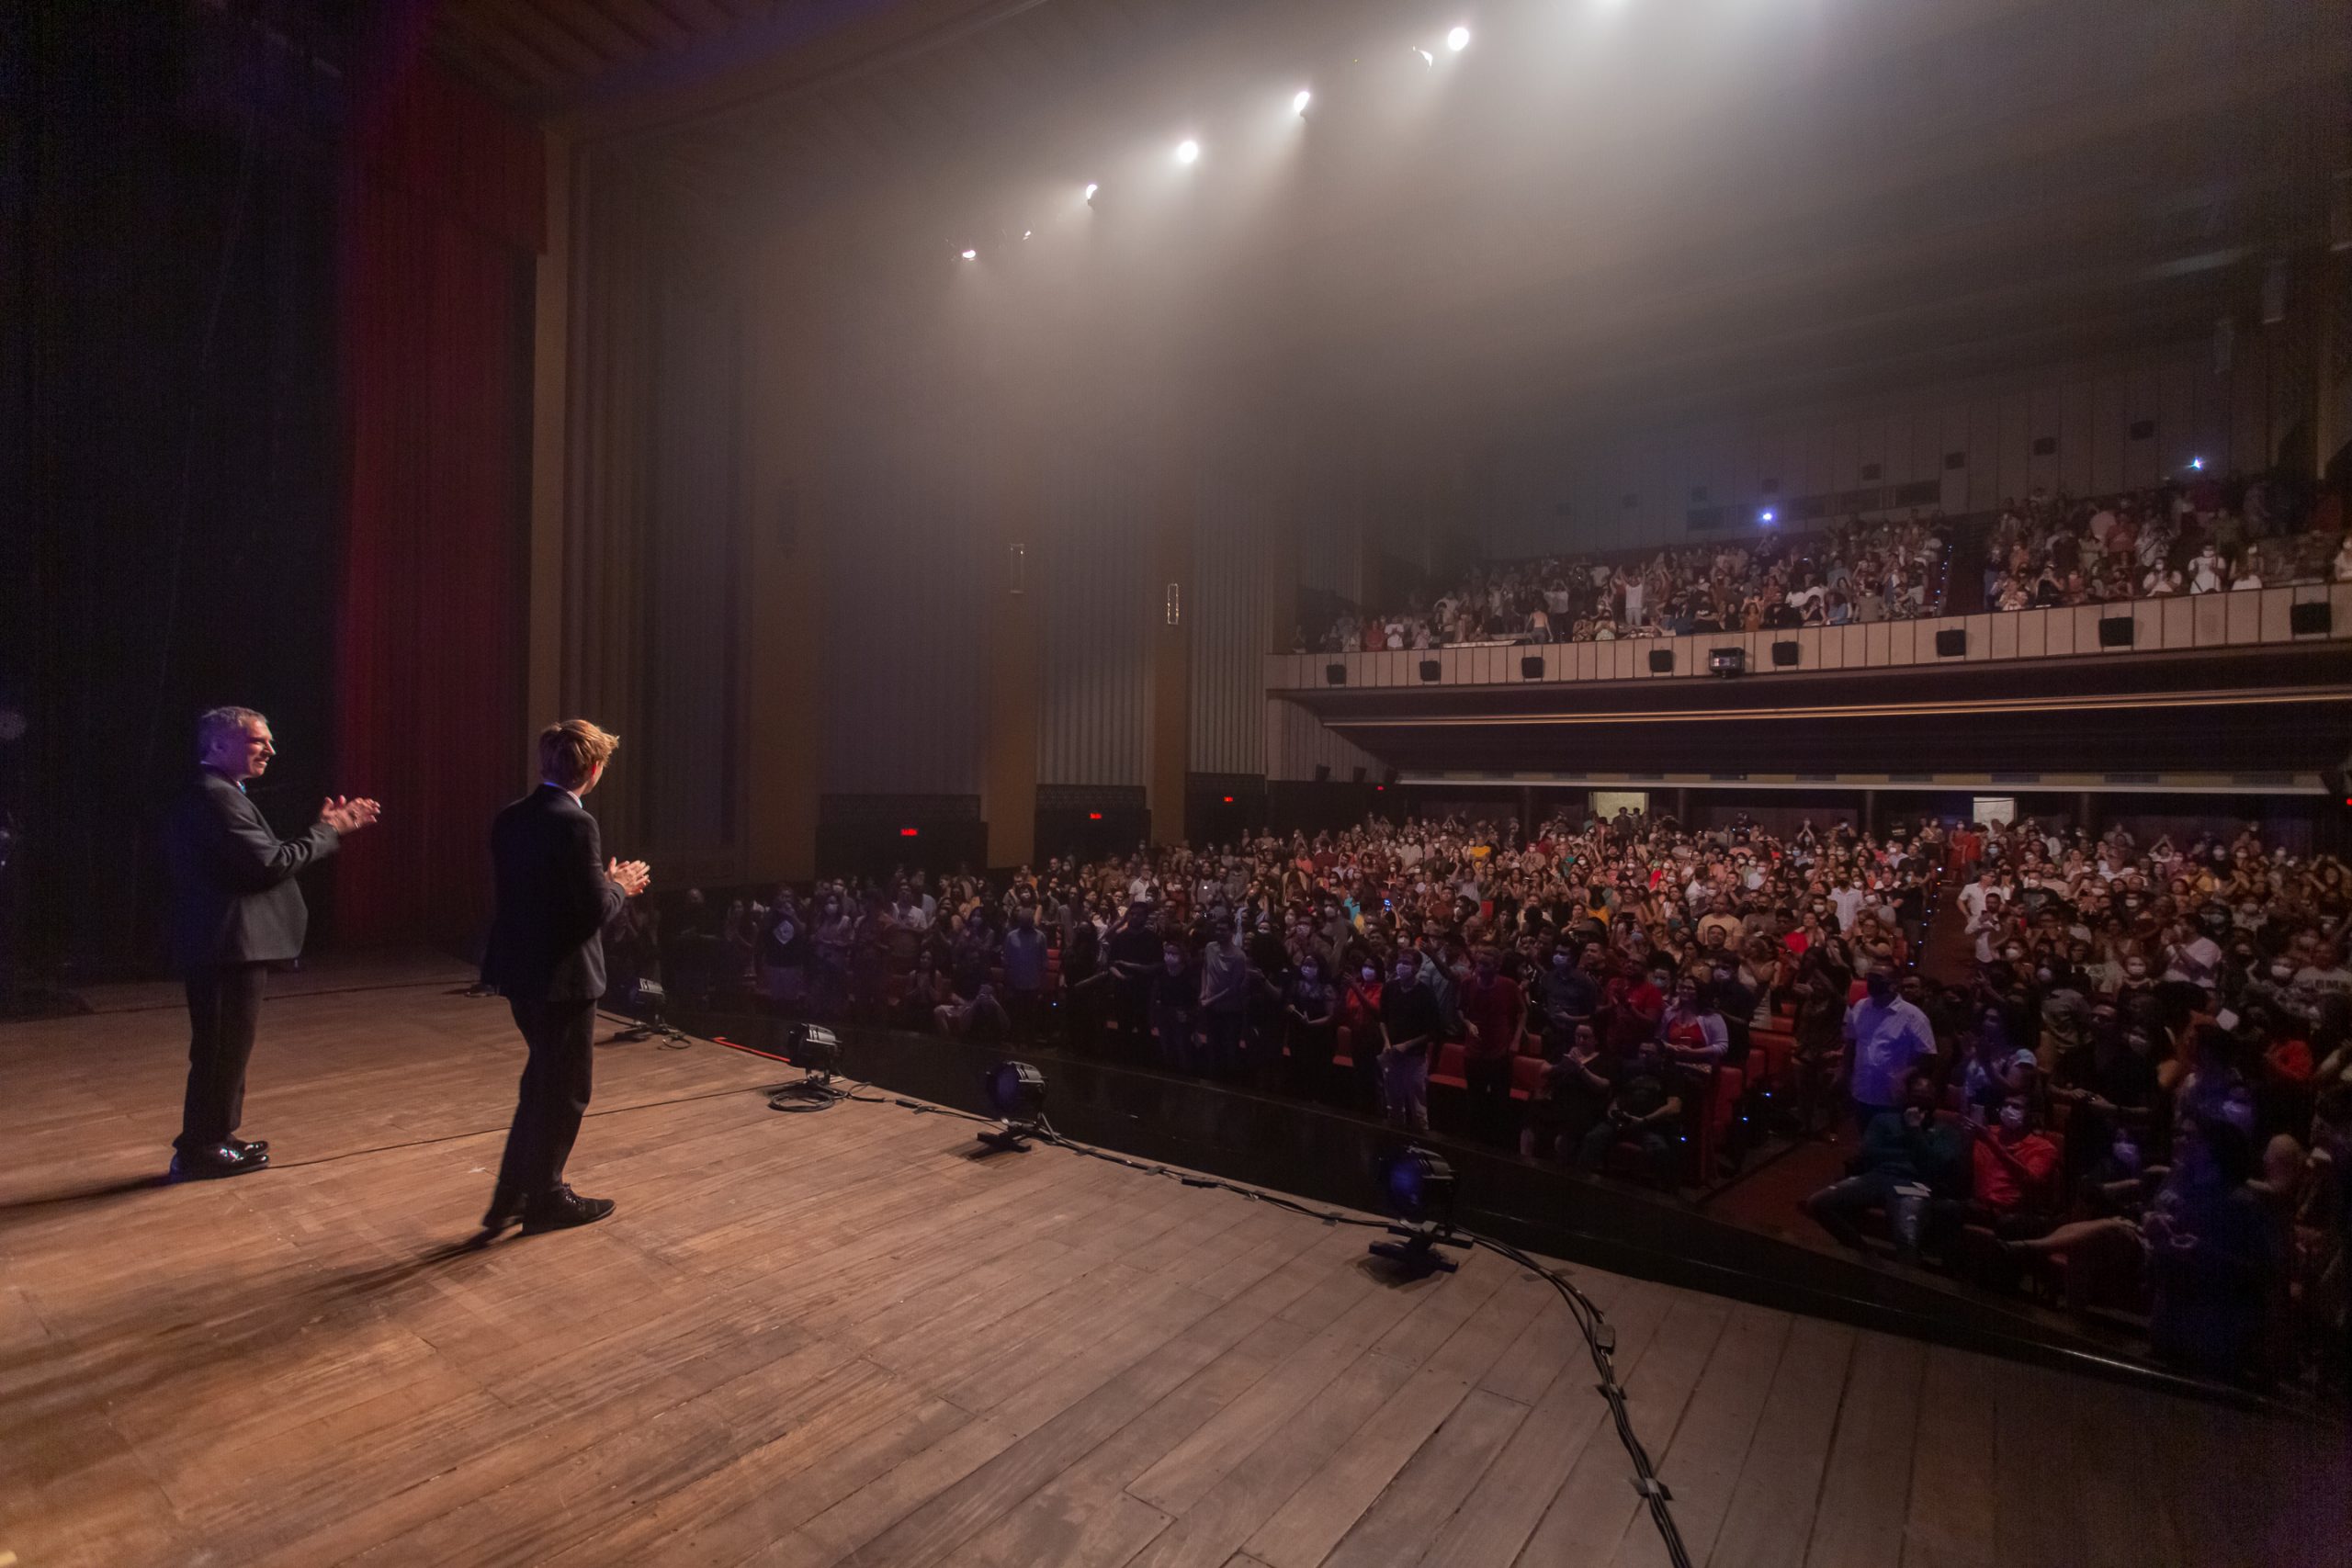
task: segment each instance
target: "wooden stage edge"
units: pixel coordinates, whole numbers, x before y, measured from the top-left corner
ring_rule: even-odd
[[[167,999],[92,996],[92,1014],[0,1027],[0,1080],[14,1115],[0,1163],[0,1557],[27,1568],[332,1564],[1082,1565],[1086,1568],[1549,1568],[1664,1562],[1566,1308],[1539,1278],[1482,1250],[1453,1275],[1398,1285],[1365,1263],[1366,1232],[1051,1148],[978,1159],[972,1122],[878,1101],[781,1115],[760,1091],[787,1072],[714,1044],[609,1046],[571,1175],[620,1209],[591,1229],[460,1250],[486,1198],[522,1054],[502,1004],[457,993],[446,962],[413,983],[315,971],[266,1008],[243,1130],[273,1141],[274,1169],[225,1183],[156,1186],[178,1107],[185,1033]],[[1666,1480],[1692,1562],[1720,1565],[2321,1564],[2351,1560],[2352,1460],[2341,1431],[2186,1401],[1578,1268],[1569,1271],[1610,1315],[1634,1425]]]

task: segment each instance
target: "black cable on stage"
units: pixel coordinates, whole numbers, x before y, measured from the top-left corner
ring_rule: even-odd
[[[1645,1501],[1674,1568],[1690,1568],[1690,1560],[1670,1512],[1671,1495],[1632,1426],[1625,1393],[1613,1369],[1614,1334],[1600,1308],[1567,1277],[1511,1245],[1464,1230],[1460,1235],[1541,1278],[1558,1291],[1583,1337],[1600,1381],[1597,1387],[1608,1404],[1615,1431],[1634,1469],[1634,1487]],[[1138,1160],[1067,1139],[1040,1117],[1035,1135],[1049,1145],[1146,1173],[1174,1178],[1188,1186],[1217,1189],[1335,1224],[1343,1224],[1386,1230],[1385,1222],[1311,1206],[1214,1177],[1206,1177]]]
[[[1645,1504],[1674,1568],[1690,1568],[1690,1560],[1670,1512],[1671,1494],[1632,1426],[1625,1393],[1612,1367],[1615,1336],[1600,1308],[1568,1278],[1512,1245],[1464,1230],[1460,1235],[1547,1281],[1561,1294],[1585,1341],[1619,1440],[1634,1467],[1634,1486]],[[1069,1139],[1042,1117],[1023,1133],[1055,1147],[1143,1173],[1174,1179],[1188,1187],[1217,1190],[1334,1225],[1344,1224],[1385,1231],[1387,1222],[1313,1206],[1232,1181],[1132,1157]],[[1001,1125],[1001,1119],[905,1098],[860,1095],[818,1084],[813,1077],[777,1093],[769,1100],[772,1110],[800,1111],[822,1110],[843,1100],[891,1104],[916,1113],[947,1115],[989,1126]],[[803,1105],[778,1103],[787,1092],[807,1093],[813,1089],[827,1091],[823,1100]],[[770,1054],[728,1041],[729,1048],[778,1060]]]

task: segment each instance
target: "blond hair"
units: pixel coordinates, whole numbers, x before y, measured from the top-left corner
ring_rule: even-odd
[[[579,792],[619,745],[619,738],[583,719],[571,719],[548,726],[538,737],[538,754],[542,778],[564,788]]]

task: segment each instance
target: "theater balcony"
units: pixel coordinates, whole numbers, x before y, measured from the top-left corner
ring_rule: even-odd
[[[1835,627],[1557,644],[1491,644],[1442,649],[1270,656],[1265,666],[1269,697],[1298,705],[1331,731],[1414,782],[1569,783],[1991,783],[2071,788],[2210,789],[2319,795],[2323,771],[2342,762],[2352,731],[2352,584],[2336,583]]]

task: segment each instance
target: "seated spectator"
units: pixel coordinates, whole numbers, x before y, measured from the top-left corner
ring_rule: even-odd
[[[1804,1200],[1804,1211],[1842,1245],[1859,1249],[1863,1244],[1856,1217],[1873,1209],[1885,1212],[1900,1257],[1917,1259],[1929,1199],[1954,1196],[1960,1189],[1972,1136],[1963,1125],[1942,1115],[1933,1077],[1916,1066],[1906,1076],[1902,1107],[1876,1115],[1863,1133],[1861,1148],[1849,1163],[1848,1176]]]
[[[1653,1038],[1642,1042],[1632,1057],[1624,1063],[1601,1120],[1586,1134],[1577,1154],[1577,1166],[1591,1172],[1602,1169],[1615,1148],[1623,1144],[1637,1150],[1645,1179],[1663,1184],[1676,1177],[1684,1101],[1671,1087],[1672,1069],[1660,1042]]]
[[[1586,1134],[1603,1120],[1616,1089],[1617,1064],[1603,1049],[1592,1023],[1584,1021],[1574,1027],[1566,1050],[1546,1061],[1544,1071],[1531,1093],[1527,1120],[1521,1135],[1521,1149],[1523,1156],[1566,1161],[1575,1157]]]

